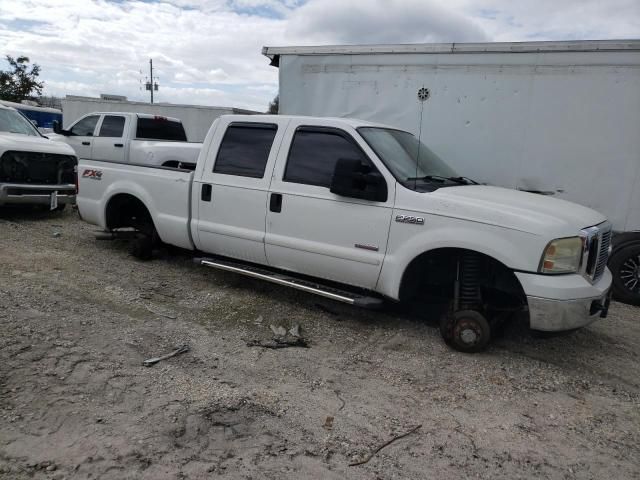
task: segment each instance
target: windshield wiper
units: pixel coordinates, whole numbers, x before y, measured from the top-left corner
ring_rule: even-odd
[[[459,180],[465,181],[468,183],[466,184],[480,185],[480,183],[468,177],[464,176],[460,176],[458,177],[454,177]]]
[[[466,177],[450,177],[435,175],[426,175],[419,177],[411,177],[407,178],[407,181],[416,181],[420,180],[431,181],[438,181],[442,183],[449,181],[464,185],[471,184],[476,184],[478,183]]]

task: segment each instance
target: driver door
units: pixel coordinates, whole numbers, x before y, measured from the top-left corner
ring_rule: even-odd
[[[372,201],[338,195],[329,191],[337,159],[358,159],[373,170],[380,171],[371,159],[368,146],[359,143],[351,133],[341,129],[310,125],[306,120],[304,125],[293,119],[282,144],[289,146],[279,159],[270,187],[265,242],[267,261],[274,267],[370,289],[376,285],[386,250],[395,192],[395,182],[385,179],[389,193],[384,201]]]
[[[92,159],[92,145],[96,127],[100,118],[100,115],[89,115],[80,119],[68,129],[69,134],[66,138],[66,142],[72,147],[79,159]]]

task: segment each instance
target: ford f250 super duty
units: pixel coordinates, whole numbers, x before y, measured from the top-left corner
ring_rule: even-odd
[[[0,205],[11,204],[30,204],[41,205],[52,210],[62,210],[67,204],[75,202],[77,159],[72,148],[67,145],[52,141],[43,136],[29,120],[14,108],[0,105]]]
[[[532,330],[559,331],[579,328],[607,314],[611,275],[606,266],[612,228],[604,216],[590,209],[550,197],[478,184],[459,175],[410,133],[386,126],[357,120],[286,116],[231,116],[223,116],[214,122],[204,142],[195,171],[80,159],[78,208],[83,219],[107,230],[110,235],[134,231],[133,254],[147,259],[155,243],[160,242],[201,252],[199,264],[255,277],[363,307],[378,307],[385,299],[400,302],[447,302],[448,308],[439,326],[447,344],[461,351],[478,351],[486,346],[494,326],[511,312],[526,310]]]
[[[67,129],[62,129],[58,123],[54,123],[54,133],[48,136],[54,140],[62,141],[72,146],[79,158],[161,166],[177,167],[194,169],[202,144],[194,142],[187,142],[187,137],[181,121],[175,118],[138,113],[96,112],[81,117]]]

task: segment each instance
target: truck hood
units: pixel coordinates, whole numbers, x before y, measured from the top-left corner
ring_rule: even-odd
[[[576,235],[583,228],[599,224],[606,221],[606,217],[592,209],[570,202],[548,196],[492,186],[474,185],[441,188],[430,194],[435,202],[435,213],[532,233],[538,235],[548,235],[554,238]]]
[[[14,150],[21,151],[40,152],[54,154],[71,155],[75,156],[75,152],[68,144],[60,142],[54,142],[47,138],[31,136],[6,132],[0,132],[0,155],[6,151]]]

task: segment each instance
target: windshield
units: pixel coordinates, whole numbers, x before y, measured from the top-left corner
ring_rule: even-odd
[[[357,130],[399,182],[412,189],[416,179],[428,181],[431,176],[439,179],[456,178],[458,174],[425,145],[419,141],[415,136],[407,132],[392,129],[373,127],[362,127]]]
[[[20,134],[31,136],[40,136],[35,127],[23,116],[15,110],[1,108],[0,111],[0,132],[4,132]]]

